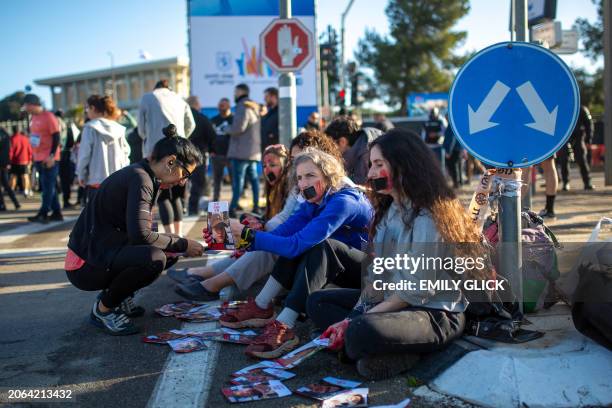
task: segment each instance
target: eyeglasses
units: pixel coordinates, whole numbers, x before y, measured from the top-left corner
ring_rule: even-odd
[[[176,164],[180,166],[183,170],[186,175],[182,175],[184,176],[180,178],[180,181],[182,181],[186,180],[191,177],[192,173],[188,170],[185,164],[178,160],[176,160]]]

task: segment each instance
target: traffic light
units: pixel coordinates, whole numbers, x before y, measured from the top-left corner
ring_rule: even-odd
[[[341,107],[345,107],[346,106],[345,101],[346,95],[346,91],[343,89],[342,89],[338,92],[337,105]]]
[[[352,106],[359,107],[365,100],[362,87],[364,86],[363,81],[363,75],[358,69],[356,64],[353,62],[348,64],[347,69],[348,74],[349,74],[351,90],[351,102]]]

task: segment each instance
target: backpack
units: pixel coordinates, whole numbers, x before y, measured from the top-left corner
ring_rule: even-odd
[[[522,267],[523,281],[523,310],[529,314],[543,308],[548,308],[555,304],[559,298],[556,291],[555,282],[560,276],[556,251],[560,246],[558,241],[554,234],[544,223],[542,218],[532,211],[522,211],[521,216]],[[499,240],[497,220],[488,219],[484,227],[484,234],[487,240],[491,245],[496,246]]]

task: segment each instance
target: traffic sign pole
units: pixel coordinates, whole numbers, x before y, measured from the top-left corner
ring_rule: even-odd
[[[526,42],[505,42],[492,45],[480,51],[459,69],[451,88],[449,98],[449,118],[459,141],[472,155],[485,163],[498,168],[497,182],[500,188],[499,208],[500,236],[500,273],[512,282],[512,290],[522,304],[522,268],[520,207],[521,199],[521,175],[516,170],[537,164],[549,158],[567,142],[576,124],[579,110],[579,92],[577,83],[571,71],[559,57],[545,48]],[[518,11],[522,8],[517,7],[517,20],[521,15]]]
[[[297,128],[296,113],[296,89],[295,76],[293,72],[282,72],[279,77],[279,135],[280,143],[288,147],[293,139],[296,135]],[[280,19],[289,19],[292,17],[291,0],[280,0]]]

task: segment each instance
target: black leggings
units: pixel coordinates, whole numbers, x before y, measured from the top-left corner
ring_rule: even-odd
[[[415,307],[410,306],[395,312],[362,314],[352,319],[345,334],[345,348],[347,356],[354,360],[370,355],[409,353],[425,353],[440,350],[462,335],[465,324],[465,317],[463,313],[454,313],[441,310]],[[359,292],[352,289],[329,289],[316,292],[309,296],[307,306],[308,314],[318,329],[324,330],[332,324],[342,320],[348,316],[359,297]]]
[[[361,269],[362,263],[366,258],[366,254],[340,241],[332,239],[328,239],[313,247],[300,256],[292,259],[281,257],[276,262],[271,275],[286,289],[290,291],[285,301],[285,306],[297,312],[306,312],[306,301],[309,295],[331,283],[341,287],[352,288],[361,288]]]
[[[15,194],[10,185],[9,181],[9,177],[8,170],[4,168],[0,170],[0,183],[4,191],[9,197],[13,203],[15,207],[19,206],[20,204],[17,199]],[[2,194],[2,190],[0,190],[0,207],[5,209],[4,199]]]
[[[102,290],[101,301],[106,307],[113,308],[118,307],[127,297],[132,296],[138,290],[149,285],[156,280],[163,270],[176,262],[177,258],[166,258],[165,254],[161,249],[147,245],[127,246],[119,250],[109,269],[97,267],[87,263],[79,269],[66,272],[69,280],[76,287],[81,290],[90,291]]]
[[[182,197],[183,197],[185,190],[185,186],[176,186],[169,189],[165,189],[161,191],[158,198],[159,214],[163,225],[170,225],[176,222],[182,221],[183,211]]]

